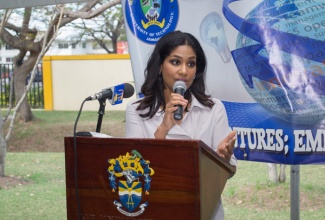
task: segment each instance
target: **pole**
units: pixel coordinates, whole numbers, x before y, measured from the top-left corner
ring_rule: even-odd
[[[300,166],[298,165],[291,165],[291,179],[290,181],[291,185],[290,190],[291,206],[290,208],[291,220],[299,220],[300,218],[300,195],[299,191],[300,183]]]
[[[99,133],[101,129],[102,120],[103,116],[105,113],[106,99],[100,99],[98,100],[100,105],[98,113],[98,119],[97,123],[96,132],[98,132]]]

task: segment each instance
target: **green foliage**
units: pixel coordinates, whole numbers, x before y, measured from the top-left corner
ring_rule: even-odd
[[[3,85],[1,86],[0,99],[1,107],[3,107],[2,104],[5,103],[9,103],[9,102],[10,86],[8,85]]]
[[[28,93],[28,99],[29,105],[33,108],[43,108],[44,106],[44,99],[43,88],[33,87],[32,87]]]
[[[32,109],[33,108],[44,108],[44,95],[43,88],[40,88],[36,86],[35,86],[31,88],[27,95],[28,99],[28,102]],[[9,105],[10,85],[6,84],[2,89],[3,89],[0,94],[0,107],[2,108],[4,107],[5,108],[9,106]],[[15,102],[15,95],[13,90],[12,101],[14,104]]]

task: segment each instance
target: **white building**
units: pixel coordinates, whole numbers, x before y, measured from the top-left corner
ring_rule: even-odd
[[[55,40],[52,44],[47,53],[46,54],[47,56],[52,55],[72,55],[95,54],[108,54],[105,50],[98,46],[94,40],[88,40],[84,42],[75,43],[71,41]],[[13,58],[18,54],[18,50],[12,48],[8,45],[1,45],[0,52],[0,64],[12,64],[13,62]],[[118,42],[118,53],[122,54],[126,54],[128,53],[128,49],[127,42]]]

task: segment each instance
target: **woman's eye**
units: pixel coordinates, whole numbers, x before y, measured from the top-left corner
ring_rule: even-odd
[[[196,66],[196,62],[189,62],[188,65],[190,67],[195,67]]]
[[[174,65],[178,65],[180,63],[179,60],[171,60],[171,63]]]

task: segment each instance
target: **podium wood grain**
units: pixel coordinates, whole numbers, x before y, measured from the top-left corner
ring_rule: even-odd
[[[65,137],[66,188],[67,208],[67,219],[78,219],[77,191],[79,200],[82,219],[180,219],[196,219],[210,219],[217,204],[229,176],[235,174],[235,168],[227,163],[201,141],[185,140],[128,139],[124,138],[111,138],[77,137],[75,146],[73,137]],[[141,204],[146,201],[148,205],[143,213],[136,217],[127,217],[119,212],[112,201],[119,200],[118,192],[112,192],[108,176],[109,159],[113,159],[137,149],[145,160],[150,160],[150,166],[155,172],[152,177],[149,195],[142,194]],[[77,185],[75,179],[77,173]],[[75,158],[77,166],[75,168]]]

